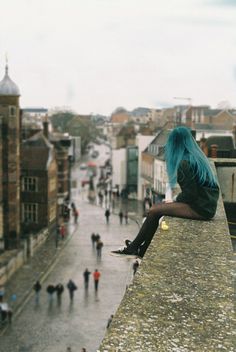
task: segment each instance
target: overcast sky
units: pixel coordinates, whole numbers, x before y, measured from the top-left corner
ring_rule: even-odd
[[[236,0],[81,0],[10,0],[1,2],[0,39],[0,77],[4,77],[5,61],[5,53],[8,53],[9,75],[21,90],[21,107],[36,106],[50,107],[61,106],[68,106],[78,113],[96,113],[109,114],[119,105],[131,110],[139,106],[157,108],[178,104],[186,104],[187,100],[176,100],[172,97],[190,97],[194,105],[201,104],[208,104],[215,108],[220,101],[229,101],[232,107],[236,107]]]

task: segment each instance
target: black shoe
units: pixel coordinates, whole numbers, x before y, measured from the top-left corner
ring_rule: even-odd
[[[137,251],[133,252],[129,250],[125,247],[125,248],[113,251],[111,251],[111,255],[124,257],[129,258],[139,258],[139,253]]]
[[[125,242],[126,247],[128,247],[131,243],[133,241],[126,239]]]

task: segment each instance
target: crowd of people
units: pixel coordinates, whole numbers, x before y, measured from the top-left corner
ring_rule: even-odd
[[[70,279],[64,287],[63,283],[59,283],[55,285],[51,284],[47,285],[46,290],[46,291],[48,295],[48,299],[49,303],[52,303],[54,299],[54,295],[55,297],[56,295],[58,304],[60,305],[65,286],[66,287],[69,295],[70,303],[73,303],[75,291],[79,288],[78,287],[72,279]],[[40,301],[40,297],[42,290],[42,285],[38,279],[33,285],[33,289],[35,293],[35,305],[39,305]],[[99,282],[101,275],[100,271],[97,269],[95,269],[92,274],[94,281],[94,285],[95,293],[97,293],[98,289]],[[91,273],[88,268],[86,268],[83,273],[84,287],[86,291],[89,289],[89,280]]]

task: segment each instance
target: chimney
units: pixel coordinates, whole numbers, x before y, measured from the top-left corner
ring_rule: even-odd
[[[48,139],[49,135],[49,128],[48,115],[46,114],[43,120],[43,132],[44,136]]]
[[[210,157],[213,158],[217,158],[217,153],[218,145],[214,144],[211,145],[210,153]]]
[[[200,145],[199,145],[201,149],[208,158],[208,147],[206,141],[207,143],[207,139],[203,137],[200,139]]]
[[[236,124],[234,125],[233,126],[233,132],[232,130],[234,138],[234,144],[236,149]]]

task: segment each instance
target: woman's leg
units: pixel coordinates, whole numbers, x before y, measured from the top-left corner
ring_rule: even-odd
[[[151,207],[147,217],[135,239],[128,245],[127,250],[130,252],[136,252],[138,248],[142,245],[141,250],[143,256],[150,243],[158,227],[159,221],[162,216],[169,216],[183,218],[198,220],[204,220],[204,218],[191,209],[189,205],[185,203],[174,202],[172,203],[160,203]]]

